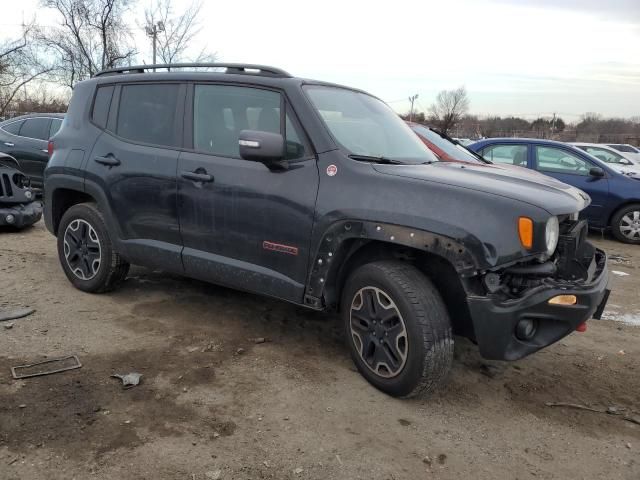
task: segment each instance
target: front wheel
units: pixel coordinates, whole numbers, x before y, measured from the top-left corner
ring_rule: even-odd
[[[343,290],[342,301],[342,313],[352,357],[360,373],[375,387],[393,396],[408,397],[433,391],[446,377],[451,367],[453,355],[453,344],[452,329],[445,306],[439,293],[427,277],[412,265],[398,261],[381,261],[364,265],[350,275]]]
[[[633,244],[640,244],[640,204],[633,204],[624,207],[614,214],[611,221],[612,233],[617,239],[623,242]]]

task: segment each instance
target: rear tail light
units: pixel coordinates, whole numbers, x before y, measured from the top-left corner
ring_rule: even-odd
[[[51,157],[53,153],[54,149],[54,142],[51,140],[49,140],[47,148],[48,156]]]

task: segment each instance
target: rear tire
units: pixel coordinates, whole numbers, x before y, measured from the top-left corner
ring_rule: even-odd
[[[615,238],[625,243],[634,244],[640,244],[640,204],[632,204],[624,207],[617,211],[612,217],[611,224],[612,232]]]
[[[342,314],[351,355],[359,371],[372,385],[390,395],[398,397],[408,397],[432,392],[444,381],[451,367],[454,345],[450,321],[442,298],[429,279],[416,268],[408,263],[397,261],[380,261],[367,264],[354,271],[347,280],[342,296]]]
[[[122,259],[113,247],[103,215],[94,203],[82,203],[70,207],[64,214],[59,225],[57,243],[59,259],[62,267],[67,277],[74,286],[80,290],[93,293],[101,293],[113,290],[123,282],[129,270],[129,263]]]

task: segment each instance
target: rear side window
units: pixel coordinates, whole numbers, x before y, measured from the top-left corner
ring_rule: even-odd
[[[52,119],[49,134],[49,138],[51,138],[57,133],[60,128],[62,124],[62,120],[60,119]]]
[[[98,88],[95,99],[92,114],[92,121],[101,128],[106,128],[114,87],[115,86],[107,86]]]
[[[42,140],[48,140],[49,136],[50,118],[40,118],[31,118],[26,120],[20,129],[19,135],[25,137]]]
[[[486,159],[494,163],[513,165],[525,167],[527,166],[527,145],[518,145],[510,144],[508,145],[496,145],[490,146],[482,150],[482,156]]]
[[[124,85],[121,90],[116,131],[117,135],[132,141],[157,145],[176,146],[178,137],[175,127],[176,111],[178,98],[179,84],[138,84],[136,85]]]
[[[3,130],[11,134],[18,135],[20,128],[24,122],[24,120],[22,120],[14,122],[2,127]]]

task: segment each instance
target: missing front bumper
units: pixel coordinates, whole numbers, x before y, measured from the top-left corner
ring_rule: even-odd
[[[604,310],[609,293],[605,251],[596,249],[594,259],[596,267],[588,282],[550,282],[544,286],[535,288],[516,299],[501,300],[491,297],[469,296],[467,300],[474,327],[476,340],[482,356],[488,359],[515,360],[535,352],[555,342],[576,330],[577,327],[592,317],[599,318]],[[553,305],[548,303],[550,299],[558,295],[576,295],[577,301],[575,305]],[[518,333],[518,326],[523,321],[531,321],[535,326],[535,333],[525,340]]]

